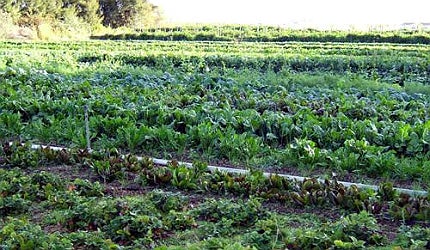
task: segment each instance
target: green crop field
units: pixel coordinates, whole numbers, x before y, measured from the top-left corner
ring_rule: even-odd
[[[222,41],[174,41],[138,40],[132,41],[38,42],[0,41],[0,220],[0,248],[9,249],[326,249],[410,249],[423,249],[430,246],[430,197],[419,197],[394,191],[392,186],[418,190],[430,190],[430,45],[425,45],[428,34],[400,34],[382,35],[384,43],[374,43],[370,34],[338,35],[329,43],[329,35],[297,33],[287,41],[256,39],[241,43],[232,35]],[[251,170],[249,175],[242,175],[208,170],[207,164]],[[338,180],[378,185],[378,191],[343,186]],[[308,177],[302,182],[284,179],[276,175],[265,178],[263,172],[291,174]],[[92,151],[88,152],[84,110],[88,107],[89,135]],[[32,150],[30,144],[68,147],[60,152],[47,148]],[[155,165],[149,157],[163,158],[171,161],[165,166]],[[158,36],[182,32],[186,40],[189,32],[175,28]],[[221,31],[208,29],[206,38]],[[193,162],[191,169],[177,161]],[[140,162],[135,156],[144,156]]]

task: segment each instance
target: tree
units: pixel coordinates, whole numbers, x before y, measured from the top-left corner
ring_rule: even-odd
[[[145,0],[0,0],[0,10],[8,14],[12,18],[14,23],[25,26],[38,27],[41,25],[50,25],[55,28],[66,29],[80,27],[87,24],[92,28],[102,24],[114,28],[126,26],[138,29],[155,24],[160,21],[161,17],[160,11],[157,7]]]
[[[100,0],[100,7],[102,18],[102,24],[105,26],[114,27],[112,28],[120,27],[121,25],[119,8],[116,0]]]
[[[14,3],[17,1],[13,0],[2,0],[4,1],[0,1],[0,11],[1,9],[4,13],[8,13],[12,19],[16,22],[20,17],[20,10],[19,6]]]
[[[145,0],[100,0],[100,5],[102,13],[103,19],[103,24],[110,27],[115,28],[125,26],[135,28],[141,28],[147,25],[153,24],[159,21],[161,16],[159,12],[157,7]]]
[[[62,0],[8,0],[4,0],[0,3],[0,7],[10,14],[14,20],[16,22],[22,25],[29,25],[31,26],[38,25],[42,19],[54,19],[58,17],[61,13],[62,4]]]
[[[134,29],[139,30],[145,27],[149,27],[154,26],[161,21],[161,13],[158,7],[144,1],[138,1],[134,8],[135,13],[131,16],[129,25],[128,26]]]
[[[75,15],[80,18],[85,22],[89,24],[93,27],[101,23],[101,18],[99,12],[100,6],[99,4],[99,0],[63,0],[63,11],[70,11],[70,9],[74,11]]]
[[[78,16],[82,17],[84,21],[93,26],[95,26],[101,24],[101,20],[102,20],[99,13],[100,7],[99,0],[83,0],[80,6],[82,10],[78,15]]]

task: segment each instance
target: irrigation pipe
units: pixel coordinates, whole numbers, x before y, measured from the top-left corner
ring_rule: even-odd
[[[213,171],[211,172],[219,171],[237,174],[249,174],[249,170],[233,168],[216,166],[207,166],[208,170]],[[416,190],[395,187],[394,190],[398,191],[396,192],[407,194],[413,196],[428,196],[428,191]],[[338,181],[338,183],[343,185],[346,187],[355,186],[361,189],[371,189],[377,191],[379,186],[375,185],[372,185],[357,183]],[[55,151],[70,150],[70,148],[53,146],[32,144],[30,148],[35,150],[49,147],[51,149]],[[281,177],[287,179],[301,182],[308,178],[300,176],[289,175],[285,174],[276,174]],[[169,160],[153,158],[149,158],[154,164],[166,166],[170,162]],[[178,162],[179,164],[184,165],[190,168],[193,167],[192,163],[184,162]],[[266,178],[274,174],[274,173],[264,172],[263,174]],[[145,157],[136,156],[137,160],[142,161]],[[324,179],[318,178],[317,180],[320,182],[324,182]],[[8,144],[12,145],[12,141]],[[125,157],[125,154],[120,156]]]

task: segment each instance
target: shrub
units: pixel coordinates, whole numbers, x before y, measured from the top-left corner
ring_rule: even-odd
[[[1,10],[0,11],[0,39],[8,38],[16,27],[13,22],[12,16],[8,13]]]

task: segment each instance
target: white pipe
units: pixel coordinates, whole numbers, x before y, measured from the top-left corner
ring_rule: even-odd
[[[216,166],[210,166],[206,167],[212,172],[217,171],[239,174],[249,174],[249,170],[233,168]],[[376,191],[380,188],[375,185],[371,185],[359,183],[346,182],[342,181],[338,181],[338,183],[343,185],[346,187],[355,186],[361,189],[371,189]],[[420,190],[414,190],[394,187],[394,191],[395,190],[400,193],[404,193],[413,196],[427,196],[429,192]],[[54,151],[67,150],[71,150],[65,147],[49,146],[32,144],[30,149],[39,149],[48,147]],[[306,179],[310,179],[305,177],[283,174],[275,174],[286,179],[302,182]],[[149,158],[154,164],[166,166],[170,162],[169,160],[153,158]],[[184,162],[177,162],[181,165],[184,165],[190,168],[193,166],[192,163]],[[274,173],[264,172],[263,174],[266,178],[274,174]],[[136,156],[137,160],[142,161],[145,157]],[[324,179],[318,178],[317,180],[320,182],[324,182]],[[120,156],[125,157],[124,154]],[[8,143],[11,145],[13,143]]]

